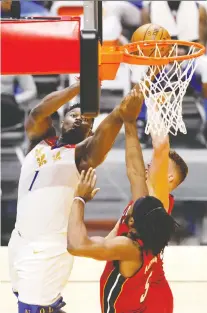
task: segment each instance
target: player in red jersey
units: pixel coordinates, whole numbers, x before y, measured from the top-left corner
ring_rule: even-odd
[[[172,294],[164,275],[164,272],[160,271],[160,254],[168,243],[172,234],[176,227],[176,223],[170,215],[165,210],[161,201],[154,197],[149,196],[149,192],[146,182],[145,171],[141,148],[139,143],[134,116],[131,112],[126,113],[123,106],[123,117],[125,126],[126,140],[126,156],[127,174],[131,185],[132,199],[134,203],[118,224],[118,236],[114,237],[109,235],[107,238],[96,237],[88,238],[87,233],[83,218],[84,214],[84,202],[92,199],[99,189],[95,189],[96,178],[95,173],[91,168],[86,174],[82,172],[80,181],[77,188],[70,215],[68,227],[68,251],[74,255],[93,258],[99,260],[104,260],[108,261],[100,281],[101,301],[102,313],[171,313],[173,308]],[[119,231],[123,224],[124,227],[119,235]],[[135,98],[137,95],[136,90],[133,90]]]

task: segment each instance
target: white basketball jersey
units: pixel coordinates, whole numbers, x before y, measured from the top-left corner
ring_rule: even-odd
[[[21,170],[18,193],[17,217],[15,227],[25,239],[38,241],[52,236],[56,237],[58,234],[66,240],[67,227],[69,215],[74,194],[74,190],[78,182],[79,174],[75,162],[75,146],[68,145],[63,147],[55,148],[55,137],[41,142],[27,155]]]

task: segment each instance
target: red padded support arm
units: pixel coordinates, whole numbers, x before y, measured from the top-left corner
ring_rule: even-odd
[[[2,52],[2,74],[5,75],[28,74],[37,74],[42,75],[47,74],[80,73],[80,17],[70,18],[66,17],[61,20],[31,20],[9,21],[1,21],[1,28]]]

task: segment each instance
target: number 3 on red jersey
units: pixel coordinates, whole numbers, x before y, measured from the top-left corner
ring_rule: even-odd
[[[145,299],[147,295],[149,288],[150,287],[149,280],[152,275],[153,272],[151,271],[146,281],[145,286],[145,290],[144,294],[141,295],[140,299],[140,303],[142,303]]]

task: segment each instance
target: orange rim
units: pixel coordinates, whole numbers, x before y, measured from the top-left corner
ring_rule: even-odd
[[[181,61],[200,57],[202,55],[205,53],[205,47],[199,43],[195,42],[191,42],[176,40],[171,40],[155,41],[152,40],[148,41],[143,41],[130,43],[126,45],[120,46],[101,46],[101,63],[103,64],[108,63],[112,64],[119,63],[125,63],[143,65],[165,65],[174,61]],[[139,56],[131,54],[132,53],[137,52],[137,46],[139,45],[140,48],[152,48],[156,45],[160,47],[164,47],[172,45],[172,44],[180,46],[185,46],[189,47],[193,46],[199,50],[189,55],[162,57],[155,57]]]

